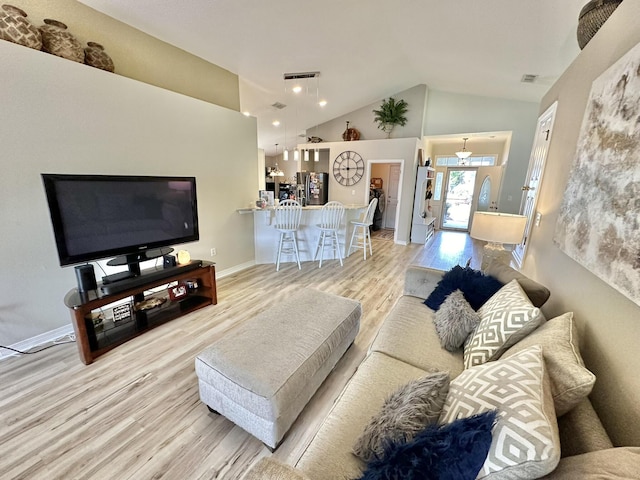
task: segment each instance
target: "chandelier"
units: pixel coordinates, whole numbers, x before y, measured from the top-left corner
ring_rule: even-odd
[[[464,160],[468,158],[472,153],[471,151],[467,151],[466,148],[466,142],[468,139],[468,137],[464,137],[466,138],[463,138],[464,143],[463,144],[463,149],[460,151],[456,152],[456,155],[459,159]]]

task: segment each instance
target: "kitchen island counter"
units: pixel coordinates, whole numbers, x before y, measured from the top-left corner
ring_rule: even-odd
[[[275,218],[275,207],[257,208],[248,207],[236,210],[240,214],[254,214],[255,260],[257,264],[275,264],[276,262],[279,233],[273,226]],[[309,205],[302,208],[302,215],[299,229],[296,234],[301,262],[313,261],[320,231],[317,226],[320,222],[322,205]],[[346,248],[351,238],[353,227],[350,221],[360,219],[368,205],[356,204],[345,205],[345,212],[338,235],[343,256],[347,256]],[[335,259],[333,249],[326,246],[324,253],[324,260]],[[295,255],[283,255],[280,263],[295,262]]]

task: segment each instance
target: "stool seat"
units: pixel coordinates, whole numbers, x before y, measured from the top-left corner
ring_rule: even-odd
[[[276,207],[274,228],[280,232],[276,265],[279,272],[281,257],[282,253],[287,254],[295,254],[297,262],[298,268],[301,269],[298,247],[295,233],[299,228],[301,219],[302,207],[297,201],[291,200],[284,200]]]
[[[367,257],[367,247],[372,257],[373,253],[370,232],[370,228],[373,223],[373,219],[378,202],[378,198],[374,197],[369,204],[363,219],[350,222],[354,226],[349,247],[348,254],[351,253],[352,248],[358,249],[362,248],[365,261]]]
[[[321,214],[321,223],[316,225],[320,230],[314,258],[314,261],[320,252],[319,268],[321,268],[323,261],[325,244],[328,240],[334,251],[334,256],[337,250],[337,255],[341,266],[343,266],[342,254],[339,243],[338,232],[340,228],[345,209],[343,204],[339,202],[333,201],[327,203],[322,207]]]

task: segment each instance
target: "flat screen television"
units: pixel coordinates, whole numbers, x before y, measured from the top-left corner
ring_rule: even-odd
[[[170,252],[169,246],[199,240],[195,177],[42,174],[43,181],[50,212],[60,265],[64,266],[117,256],[107,264],[114,265],[128,265],[132,275],[140,274],[139,262],[151,259]]]

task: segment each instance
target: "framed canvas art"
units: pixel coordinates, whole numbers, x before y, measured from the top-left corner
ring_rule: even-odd
[[[596,79],[592,85],[580,132],[575,156],[556,227],[554,241],[561,250],[613,287],[640,305],[640,44],[638,44]]]

